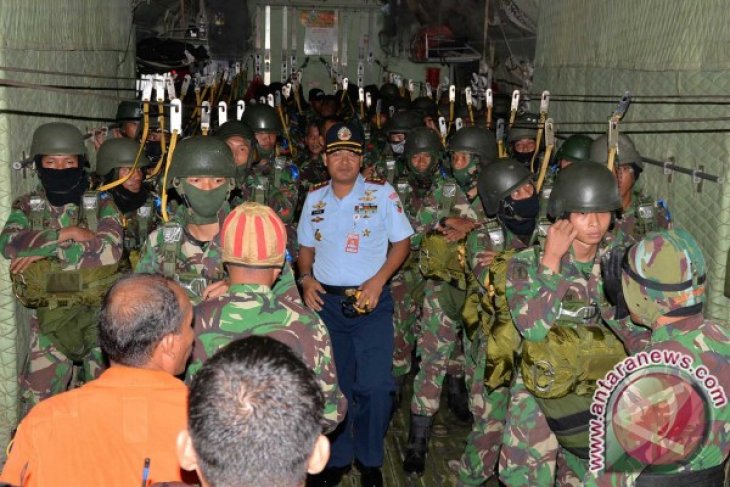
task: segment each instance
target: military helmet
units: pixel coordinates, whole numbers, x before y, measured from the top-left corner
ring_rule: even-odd
[[[426,127],[419,127],[412,130],[407,138],[405,145],[404,153],[410,166],[410,158],[416,154],[427,152],[433,154],[437,153],[442,148],[440,136],[432,130]]]
[[[220,234],[223,262],[237,264],[245,267],[262,268],[281,268],[285,259],[287,236],[285,225],[273,209],[265,205],[253,202],[246,202],[232,210],[224,221]]]
[[[535,139],[537,135],[539,119],[536,114],[526,113],[517,117],[512,127],[509,131],[508,140],[511,143],[523,139]]]
[[[239,136],[248,141],[254,140],[254,134],[250,127],[241,121],[233,120],[229,120],[218,128],[215,132],[215,136],[224,141],[229,138],[235,136]]]
[[[140,102],[123,101],[118,104],[115,118],[116,122],[120,123],[128,121],[140,121],[143,115],[142,110],[142,106]]]
[[[553,218],[559,218],[566,213],[573,212],[612,212],[618,210],[622,207],[616,180],[612,172],[603,164],[588,161],[580,164],[573,164],[559,172],[549,198],[548,205],[548,215]]]
[[[420,113],[412,111],[403,111],[401,112],[397,112],[389,119],[384,128],[387,134],[398,133],[403,133],[407,134],[415,128],[424,126],[423,118]]]
[[[581,162],[590,160],[591,148],[593,141],[589,136],[581,134],[574,134],[563,142],[556,154],[556,161],[567,160],[573,162]]]
[[[619,134],[618,139],[618,150],[616,156],[616,165],[633,164],[641,172],[644,168],[644,163],[632,140],[627,135]],[[608,158],[608,136],[604,133],[592,142],[590,153],[590,160],[596,162],[607,164]]]
[[[198,177],[215,177],[234,178],[236,174],[236,168],[230,148],[221,140],[215,137],[196,136],[181,141],[177,146],[173,155],[168,175],[169,182],[175,178]]]
[[[428,116],[433,118],[437,117],[438,113],[436,105],[433,100],[427,97],[419,97],[411,102],[411,108],[415,111],[420,111],[424,116]]]
[[[123,167],[132,167],[137,157],[141,144],[136,141],[124,138],[107,139],[100,147],[97,153],[96,161],[96,173],[102,177],[108,175],[112,170]],[[143,168],[153,165],[150,159],[142,151],[136,167]]]
[[[274,132],[278,134],[282,131],[281,122],[276,110],[267,104],[256,103],[247,107],[244,113],[242,121],[251,128],[254,133],[261,132]]]
[[[59,122],[51,122],[40,126],[34,131],[31,147],[31,156],[36,157],[40,155],[73,155],[86,156],[87,153],[83,136],[79,129],[75,126],[67,123]]]
[[[497,158],[497,145],[495,135],[491,132],[483,128],[473,127],[465,127],[455,133],[449,141],[448,146],[449,152],[467,152],[479,156],[481,162],[491,162]]]
[[[629,310],[641,318],[643,324],[648,325],[655,323],[657,318],[670,313],[674,316],[679,316],[695,314],[701,311],[700,306],[705,302],[706,280],[706,266],[704,257],[697,242],[689,232],[683,229],[677,228],[670,230],[663,230],[649,234],[630,249],[623,265],[622,282],[624,293]],[[683,312],[679,310],[684,308],[690,308]]]
[[[514,190],[531,181],[532,175],[525,165],[513,159],[500,159],[488,165],[480,172],[477,185],[479,195],[487,215],[495,215],[499,209],[500,202],[509,196]]]
[[[399,89],[395,84],[391,83],[386,83],[379,89],[379,94],[381,98],[393,100],[400,97],[400,93]]]

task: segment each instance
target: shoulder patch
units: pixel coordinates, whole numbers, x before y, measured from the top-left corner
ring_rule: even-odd
[[[309,188],[309,192],[313,192],[323,188],[329,185],[329,181],[324,181],[326,182],[321,182],[317,184],[313,185]]]
[[[378,185],[383,185],[387,182],[386,179],[380,178],[366,178],[365,181],[367,183]]]

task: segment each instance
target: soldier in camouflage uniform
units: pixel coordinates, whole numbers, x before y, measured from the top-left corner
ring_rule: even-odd
[[[245,201],[252,200],[272,207],[282,218],[288,222],[287,231],[290,236],[295,233],[291,224],[293,216],[289,200],[276,188],[269,187],[268,182],[254,173],[252,169],[252,162],[254,158],[254,152],[255,140],[253,131],[244,123],[239,121],[228,121],[217,130],[215,135],[226,143],[231,150],[236,168],[236,185],[230,196],[231,205],[236,206]],[[279,296],[286,295],[295,300],[301,301],[296,285],[291,265],[288,261],[284,266],[281,276],[274,287],[275,294]],[[296,255],[294,246],[297,240],[295,238],[289,248],[289,255]],[[268,191],[263,190],[268,187]]]
[[[569,137],[563,142],[555,155],[556,167],[557,170],[563,169],[573,163],[591,160],[591,148],[594,141],[589,136],[581,134],[574,134]],[[603,161],[594,161],[598,163]]]
[[[604,295],[600,260],[606,250],[604,244],[614,212],[621,208],[618,190],[611,172],[602,164],[587,162],[572,165],[561,171],[550,196],[548,214],[557,220],[548,230],[543,250],[526,249],[513,256],[507,268],[506,296],[514,322],[523,339],[520,365],[510,391],[511,398],[500,457],[500,479],[508,485],[551,486],[555,483],[555,467],[559,452],[563,455],[565,466],[558,471],[557,485],[579,485],[587,466],[589,409],[596,380],[625,356],[623,346],[601,320],[600,310],[608,306]]]
[[[203,302],[196,306],[194,327],[196,339],[192,361],[187,372],[188,379],[197,372],[204,362],[219,349],[234,340],[253,335],[266,335],[283,342],[299,353],[303,360],[315,373],[325,398],[324,416],[327,426],[327,432],[331,432],[344,417],[347,403],[337,384],[337,378],[328,331],[318,316],[298,302],[275,296],[271,288],[278,277],[285,261],[286,236],[283,223],[271,208],[255,203],[245,203],[231,211],[225,221],[221,231],[223,261],[228,267],[230,286],[226,294],[216,299]]]
[[[34,132],[31,152],[42,187],[16,200],[0,237],[0,252],[9,260],[13,290],[23,305],[37,309],[30,323],[30,354],[26,363],[22,364],[20,382],[22,406],[26,412],[37,401],[66,390],[74,380],[86,381],[95,377],[104,365],[97,342],[97,327],[95,313],[104,293],[116,278],[118,263],[122,253],[123,233],[119,213],[110,196],[87,191],[86,152],[82,135],[76,127],[65,123],[49,123],[41,126]]]
[[[102,144],[97,154],[96,173],[101,179],[103,184],[107,184],[122,180],[123,182],[108,190],[121,214],[121,219],[124,230],[124,253],[120,262],[121,270],[133,270],[139,260],[140,250],[150,232],[156,228],[160,220],[160,216],[155,210],[155,195],[145,187],[143,174],[146,168],[153,164],[144,154],[137,160],[140,144],[130,139],[121,138],[108,140]]]
[[[411,246],[419,249],[419,267],[425,279],[421,334],[418,338],[418,348],[421,358],[420,369],[414,381],[414,393],[411,405],[411,423],[407,449],[403,466],[407,473],[422,474],[425,468],[425,458],[433,417],[438,410],[442,386],[447,370],[447,364],[458,342],[461,328],[461,308],[464,302],[466,287],[466,237],[476,226],[476,215],[472,209],[467,198],[455,180],[442,177],[435,171],[438,155],[439,135],[424,127],[412,131],[409,135],[416,139],[412,144],[419,146],[421,137],[428,140],[432,151],[417,153],[407,161],[414,173],[434,174],[433,178],[424,178],[424,182],[433,181],[429,189],[421,188],[422,197],[419,202],[411,201],[415,217],[411,220],[416,234],[411,240]]]
[[[227,200],[234,185],[236,170],[229,147],[217,138],[199,136],[184,140],[178,145],[169,168],[167,185],[175,188],[186,204],[166,223],[150,233],[143,248],[141,258],[134,272],[158,273],[178,281],[186,290],[191,300],[196,304],[203,300],[218,297],[226,292],[226,275],[221,261],[219,233],[222,223],[230,210]]]
[[[622,407],[613,412],[613,417],[630,414],[638,426],[660,427],[655,418],[662,418],[669,424],[682,424],[687,426],[667,431],[649,431],[643,442],[635,443],[635,451],[649,451],[645,462],[605,465],[603,470],[590,472],[585,480],[586,486],[716,486],[723,485],[723,465],[730,452],[730,408],[727,404],[727,395],[730,390],[730,337],[727,324],[705,319],[703,309],[706,299],[706,268],[704,258],[697,242],[685,229],[673,229],[651,233],[630,249],[625,260],[621,254],[612,260],[610,277],[606,277],[607,294],[613,294],[617,307],[604,315],[613,318],[606,321],[623,341],[630,353],[658,351],[683,354],[691,359],[690,372],[680,371],[682,382],[667,381],[666,388],[678,388],[677,396],[670,392],[657,402],[646,402],[646,397],[638,397],[629,402],[617,401]],[[697,375],[692,375],[691,370],[703,370],[716,381],[713,385],[706,381],[704,404],[709,411],[678,404],[679,397],[687,397],[683,386],[694,385],[697,391],[704,388]],[[652,464],[651,452],[667,446],[670,442],[674,442],[673,452],[679,453],[675,461],[661,465]],[[692,426],[704,428],[704,434],[695,448],[684,449],[683,436],[691,436]],[[654,370],[654,381],[664,381],[671,375],[664,366]],[[605,401],[613,401],[616,390]]]
[[[424,127],[422,118],[419,112],[409,111],[402,111],[396,113],[384,126],[383,131],[386,139],[384,147],[378,152],[375,146],[366,149],[363,173],[367,177],[371,176],[383,179],[394,185],[405,169],[405,162],[403,156],[408,133],[418,127]]]
[[[393,371],[397,384],[397,398],[398,402],[405,377],[411,370],[411,361],[416,343],[417,331],[417,324],[421,315],[424,296],[424,282],[418,268],[418,252],[422,235],[415,232],[411,239],[411,253],[396,275],[391,279],[391,290],[394,301],[394,346]],[[414,228],[418,227],[418,214],[424,205],[424,201],[433,186],[433,178],[437,173],[442,154],[441,142],[436,134],[424,128],[419,128],[412,131],[412,136],[406,144],[405,153],[407,173],[396,182],[395,188],[403,204],[405,212]]]
[[[642,239],[649,232],[670,227],[669,216],[663,201],[658,201],[643,192],[635,185],[644,169],[644,163],[633,142],[628,136],[619,133],[618,146],[615,162],[616,173],[622,205],[622,212],[616,223],[614,232],[618,241],[623,241],[628,245]],[[602,135],[592,142],[590,157],[593,162],[607,163],[608,157],[608,139],[607,135]]]
[[[307,125],[304,139],[305,149],[300,155],[296,163],[299,170],[299,188],[298,192],[299,196],[295,218],[298,221],[300,211],[308,192],[311,187],[329,180],[329,175],[323,161],[322,154],[324,151],[324,138],[322,134],[326,133],[326,129],[321,127],[316,121],[310,121]]]
[[[508,138],[510,146],[510,156],[514,159],[524,164],[529,167],[535,151],[539,152],[541,148],[536,146],[536,136],[538,128],[538,117],[534,114],[526,113],[517,117],[513,126],[509,131]]]
[[[470,379],[470,407],[474,417],[474,425],[468,437],[459,472],[459,485],[481,485],[494,474],[499,455],[508,403],[512,364],[508,361],[514,353],[500,342],[498,351],[490,347],[496,337],[491,335],[491,330],[499,326],[495,323],[501,319],[507,322],[501,326],[514,327],[504,297],[504,289],[494,274],[500,271],[491,268],[491,264],[499,254],[498,262],[505,262],[514,251],[524,249],[537,243],[538,230],[539,198],[528,169],[518,161],[507,159],[492,162],[480,172],[478,184],[480,200],[488,217],[489,237],[488,255],[489,262],[478,276],[480,287],[480,298],[484,304],[483,326],[476,322],[474,331],[467,328],[468,338],[472,343],[471,350],[466,351],[467,358],[474,356],[474,364]],[[500,359],[503,355],[507,358],[503,363]],[[496,227],[491,220],[496,218]],[[498,353],[504,349],[506,353]]]

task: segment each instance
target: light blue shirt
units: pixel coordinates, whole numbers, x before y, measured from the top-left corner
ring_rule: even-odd
[[[379,183],[366,181],[360,174],[351,192],[342,199],[336,197],[329,183],[309,193],[305,201],[298,226],[298,240],[300,245],[316,249],[313,270],[314,278],[324,284],[335,286],[358,286],[375,275],[386,261],[389,242],[398,242],[411,237],[413,231],[396,191],[388,182]]]

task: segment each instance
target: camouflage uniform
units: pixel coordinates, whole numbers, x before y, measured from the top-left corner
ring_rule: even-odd
[[[224,279],[226,275],[221,259],[221,253],[219,235],[209,242],[199,242],[186,229],[186,219],[184,215],[188,210],[182,206],[179,212],[166,224],[151,232],[146,241],[142,250],[139,262],[135,268],[135,272],[142,273],[158,273],[177,280],[186,290],[192,302],[198,304],[202,298],[202,292],[209,284]],[[222,224],[230,210],[226,204],[218,213],[219,224]]]
[[[297,163],[299,170],[299,177],[298,200],[295,213],[295,220],[298,221],[298,217],[309,189],[316,185],[329,180],[329,175],[327,169],[324,164],[322,154],[314,158],[307,152],[303,153]]]
[[[22,196],[13,203],[10,215],[0,236],[0,250],[7,259],[31,256],[41,256],[47,258],[38,263],[49,261],[59,265],[62,272],[99,268],[117,264],[122,254],[122,230],[119,213],[111,198],[104,194],[97,195],[97,201],[95,238],[87,242],[58,242],[58,234],[60,229],[80,224],[84,212],[74,203],[55,208],[48,201],[42,189],[35,193]],[[98,345],[88,349],[89,343],[96,343],[96,310],[92,306],[80,304],[68,306],[53,302],[49,307],[38,308],[30,323],[30,355],[27,362],[21,367],[20,388],[24,407],[29,407],[41,400],[66,390],[72,381],[75,369],[80,368],[78,379],[85,381],[97,377],[103,366],[103,360]],[[69,357],[60,350],[58,345],[49,335],[55,327],[60,328],[73,322],[79,330],[83,330],[83,337],[76,337],[84,344],[82,352]],[[40,210],[31,209],[39,201],[43,202]]]
[[[670,223],[668,213],[664,207],[658,205],[656,201],[644,194],[635,188],[632,195],[632,202],[631,206],[628,210],[624,210],[619,218],[617,218],[613,232],[618,242],[623,242],[626,246],[641,240],[647,233],[670,228]]]
[[[421,357],[420,369],[414,381],[414,394],[411,406],[411,413],[424,416],[432,416],[439,410],[440,394],[449,359],[454,351],[461,327],[461,308],[464,302],[465,291],[445,281],[429,278],[425,284],[421,335],[418,339],[418,346]],[[424,197],[413,224],[415,232],[418,236],[416,246],[420,248],[422,238],[437,225],[440,218],[451,216],[476,219],[476,215],[465,195],[458,187],[454,181],[439,179],[431,192]],[[448,191],[454,191],[452,208],[444,208],[444,203],[447,199],[444,190],[449,184]]]
[[[692,359],[690,373],[704,367],[709,375],[717,379],[716,387],[708,391],[705,418],[709,420],[702,441],[690,457],[673,464],[654,465],[650,474],[640,473],[645,465],[634,462],[634,468],[616,468],[613,464],[607,469],[589,472],[585,479],[586,486],[627,486],[640,485],[645,476],[664,485],[718,485],[722,476],[722,466],[730,451],[730,409],[727,405],[727,393],[730,389],[730,334],[726,325],[705,319],[701,310],[705,300],[706,272],[704,258],[695,239],[685,230],[677,229],[649,234],[629,251],[622,273],[623,292],[626,296],[627,310],[640,319],[644,326],[638,326],[628,317],[606,321],[621,339],[632,354],[660,350],[664,354],[673,352],[686,355]],[[676,430],[645,437],[650,442],[691,433]],[[663,325],[658,321],[670,312],[681,318]],[[714,470],[714,480],[690,478],[700,472],[706,474]],[[694,412],[675,405],[674,413],[691,417]],[[669,283],[675,287],[672,291],[661,289],[662,285]],[[714,395],[718,387],[724,391],[724,395]],[[698,380],[685,376],[685,381],[690,383]],[[603,316],[608,317],[614,314],[612,309]],[[674,401],[679,396],[668,396]]]
[[[150,195],[145,204],[135,211],[121,215],[121,222],[124,232],[124,252],[120,262],[120,267],[124,270],[134,270],[140,258],[140,252],[149,234],[157,228],[161,221],[161,217],[156,208],[156,196]]]
[[[199,370],[203,363],[219,349],[234,340],[253,335],[263,335],[272,337],[291,347],[314,372],[325,397],[325,407],[324,416],[326,431],[330,432],[344,419],[347,403],[337,384],[336,373],[328,331],[318,316],[299,303],[275,295],[266,285],[236,284],[230,287],[227,295],[211,301],[207,301],[196,306],[194,327],[196,340],[191,361],[186,374],[188,381]]]
[[[550,328],[559,324],[565,318],[560,315],[562,302],[602,303],[606,307],[600,272],[600,251],[593,261],[586,264],[575,261],[571,251],[562,258],[560,275],[540,264],[540,254],[528,248],[512,257],[508,270],[507,298],[515,324],[525,340],[538,341],[545,339]],[[583,477],[586,467],[584,461],[561,447],[536,399],[525,387],[520,372],[510,390],[511,397],[500,460],[500,479],[509,485],[546,486],[555,483],[555,469],[559,450],[579,479]],[[575,485],[577,479],[566,470],[557,481],[559,485]],[[594,324],[598,316],[595,309]]]

